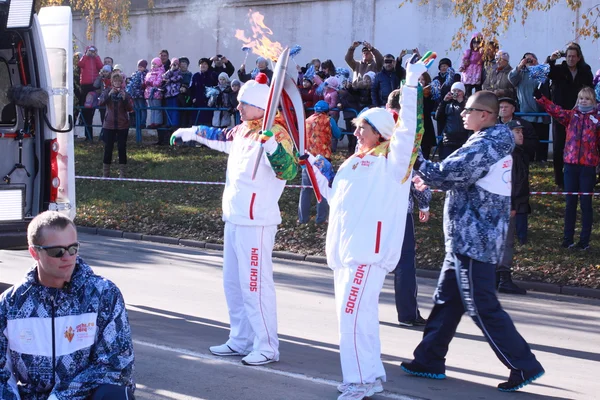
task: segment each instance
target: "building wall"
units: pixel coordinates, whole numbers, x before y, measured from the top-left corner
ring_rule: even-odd
[[[148,61],[162,49],[168,49],[172,56],[187,56],[191,61],[191,70],[197,71],[197,59],[220,53],[228,57],[238,69],[245,55],[240,49],[243,43],[234,37],[236,29],[244,29],[249,36],[248,8],[265,15],[264,23],[275,33],[270,39],[285,45],[302,45],[302,51],[296,60],[301,66],[313,58],[332,59],[336,66],[345,66],[344,55],[353,40],[368,40],[383,53],[399,54],[400,49],[418,47],[422,50],[435,50],[439,58],[447,56],[458,66],[462,52],[449,50],[453,34],[460,25],[460,20],[451,14],[451,0],[443,0],[424,6],[418,6],[418,0],[399,9],[400,0],[340,0],[302,1],[294,0],[238,1],[228,4],[221,1],[199,0],[193,2],[178,0],[158,4],[153,10],[134,10],[130,16],[131,32],[124,32],[120,41],[107,42],[105,32],[98,23],[92,42],[87,41],[85,37],[86,20],[75,18],[74,29],[77,44],[81,50],[93,42],[98,47],[100,56],[111,55],[117,63],[123,64],[126,74],[135,70],[138,59],[144,58]],[[575,39],[572,24],[579,19],[562,1],[548,13],[535,12],[531,14],[525,26],[515,22],[506,34],[499,38],[501,48],[511,54],[511,65],[516,66],[524,52],[533,51],[542,60],[554,50],[561,49],[570,41]],[[580,40],[586,60],[594,71],[599,67],[600,43],[589,40]],[[257,55],[249,55],[248,70],[253,67]],[[590,0],[583,0],[582,10],[595,4]],[[356,50],[356,58],[360,58],[360,50]],[[436,63],[433,72],[438,72]]]

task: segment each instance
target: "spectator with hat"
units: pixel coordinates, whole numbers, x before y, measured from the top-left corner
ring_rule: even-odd
[[[371,86],[372,105],[378,107],[382,107],[386,104],[389,94],[394,90],[399,88],[400,84],[400,80],[396,74],[395,69],[395,57],[391,54],[385,54],[383,64],[383,69],[376,74]]]
[[[202,58],[198,61],[199,71],[194,74],[192,78],[192,83],[190,89],[193,107],[198,108],[208,108],[208,99],[206,95],[206,87],[215,87],[218,83],[218,76],[214,71],[210,71],[209,67],[211,63],[210,59],[206,58]],[[213,118],[213,110],[201,110],[196,112],[192,113],[193,117],[191,121],[192,125],[201,125],[210,126]]]
[[[482,85],[482,90],[486,90],[494,92],[499,97],[508,97],[516,99],[516,92],[514,87],[508,78],[509,74],[512,70],[509,62],[510,58],[509,54],[506,51],[500,50],[496,53],[495,58],[496,62],[494,67],[490,68],[490,72],[486,74],[485,79]]]
[[[538,65],[538,59],[534,53],[528,52],[523,57],[518,66],[509,73],[508,78],[516,89],[517,97],[521,112],[526,113],[537,113],[544,112],[543,108],[535,100],[533,96],[533,92],[540,84],[537,80],[533,79],[527,68]],[[550,117],[546,116],[521,116],[522,120],[528,121],[532,126],[535,133],[539,141],[536,147],[534,156],[530,161],[546,161],[548,156],[548,145],[550,122]],[[541,90],[549,94],[549,85],[547,81],[541,85]]]
[[[447,58],[442,58],[439,62],[438,67],[439,71],[438,75],[433,78],[431,84],[431,96],[435,103],[436,108],[442,100],[451,89],[452,85],[456,82],[460,82],[461,78],[461,75],[456,73],[452,66],[451,60]]]
[[[98,55],[96,47],[92,45],[85,48],[85,53],[78,62],[77,65],[80,70],[80,81],[81,89],[79,101],[79,104],[83,105],[85,104],[88,93],[95,92],[99,89],[93,85],[98,75],[100,70],[103,66],[102,61]],[[93,141],[92,126],[95,109],[86,107],[81,112],[84,121],[86,141]]]
[[[535,131],[531,123],[520,117],[514,115],[518,103],[512,97],[502,97],[498,99],[499,104],[498,123],[507,124],[512,121],[516,120],[519,121],[523,131],[524,141],[522,145],[525,154],[528,158],[528,162],[534,159],[535,154],[535,150],[539,141]]]
[[[273,76],[273,71],[268,68],[268,62],[266,58],[262,57],[258,57],[256,61],[256,66],[250,73],[246,73],[245,64],[242,64],[238,71],[238,75],[239,79],[242,83],[255,79],[258,73],[263,73],[267,76],[269,85],[271,81]]]
[[[212,63],[209,68],[209,69],[213,71],[218,75],[224,72],[230,77],[232,76],[235,71],[235,68],[231,62],[224,55],[218,54],[211,58]]]
[[[313,155],[321,155],[331,161],[332,149],[332,138],[339,139],[342,134],[335,120],[328,115],[329,109],[328,102],[321,100],[316,103],[314,109],[316,112],[306,119],[306,151]],[[310,216],[311,201],[313,197],[313,190],[309,188],[302,188],[300,194],[298,213],[300,224],[305,224],[309,222]],[[327,220],[329,208],[326,198],[317,204],[317,208],[316,224],[322,224]],[[312,186],[306,168],[302,168],[302,186]]]
[[[142,58],[137,64],[137,70],[132,73],[130,81],[126,88],[127,93],[129,93],[133,100],[135,109],[139,112],[141,125],[142,129],[146,127],[147,115],[146,102],[144,96],[144,83],[145,77],[148,72],[147,68],[148,62]]]
[[[268,132],[262,132],[262,125],[269,98],[269,88],[266,75],[259,72],[256,79],[246,82],[239,92],[238,97],[242,123],[230,129],[213,128],[208,126],[196,126],[178,129],[171,137],[171,144],[194,140],[215,150],[229,153],[222,207],[225,224],[223,259],[223,280],[230,321],[230,333],[227,342],[208,348],[212,354],[225,357],[241,357],[242,364],[256,366],[279,361],[279,342],[277,334],[277,318],[272,256],[277,226],[282,221],[278,203],[287,181],[295,178],[298,166],[291,137],[285,127],[285,121],[280,115],[276,116],[273,125]],[[253,180],[255,161],[260,155],[259,163]]]
[[[352,83],[362,80],[365,73],[371,71],[376,73],[382,70],[384,58],[381,53],[369,43],[365,41],[361,43],[360,41],[355,41],[349,48],[346,54],[345,59],[346,63],[354,73]],[[362,53],[362,60],[354,60],[354,52],[357,47],[363,44]]]
[[[435,116],[438,126],[438,132],[441,132],[442,140],[439,150],[439,154],[440,160],[443,160],[463,145],[467,140],[471,132],[464,127],[463,120],[461,116],[465,106],[466,101],[465,96],[465,85],[461,82],[455,82],[451,87],[451,91],[447,93],[438,106]]]
[[[528,216],[531,212],[529,201],[529,158],[524,148],[524,127],[521,120],[513,119],[506,124],[513,134],[515,139],[515,147],[512,153],[511,186],[511,209],[506,240],[502,257],[496,268],[496,273],[497,277],[496,282],[498,291],[502,293],[513,294],[526,294],[526,290],[516,285],[512,280],[512,265],[514,250],[515,235],[517,236],[520,244],[524,244],[527,242],[528,220]]]

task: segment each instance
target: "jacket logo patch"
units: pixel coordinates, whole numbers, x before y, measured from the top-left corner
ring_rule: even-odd
[[[364,160],[360,162],[361,166],[368,167],[372,164],[372,162],[367,160]]]
[[[354,170],[358,167],[359,163],[357,163],[359,162],[355,163],[352,167],[353,171]]]
[[[31,330],[25,329],[26,330],[22,330],[19,334],[19,338],[22,344],[29,344],[33,342],[34,340],[33,332]]]
[[[72,327],[69,326],[67,330],[65,331],[64,336],[70,343],[74,337],[74,332],[72,328]]]

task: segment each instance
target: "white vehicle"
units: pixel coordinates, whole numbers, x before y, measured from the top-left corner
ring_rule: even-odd
[[[68,215],[71,219],[75,217],[75,190],[73,120],[73,70],[72,19],[70,7],[43,7],[37,15],[34,11],[34,0],[0,0],[0,178],[0,248],[23,247],[26,243],[26,228],[32,218],[46,210],[55,210]]]

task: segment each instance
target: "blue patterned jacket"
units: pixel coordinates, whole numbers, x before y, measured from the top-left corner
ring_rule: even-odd
[[[511,154],[515,146],[513,133],[504,125],[495,125],[473,134],[462,147],[440,163],[434,163],[421,158],[417,161],[418,167],[414,169],[430,187],[447,191],[444,209],[444,218],[445,250],[467,256],[478,261],[496,264],[501,260],[509,222],[511,202],[511,177],[512,159]]]
[[[133,381],[134,355],[129,322],[123,298],[118,288],[111,282],[94,274],[92,270],[79,256],[69,287],[64,289],[56,289],[43,286],[37,282],[37,266],[30,269],[22,282],[4,292],[0,298],[0,400],[46,400],[51,394],[62,400],[85,400],[100,384],[112,384],[126,386],[136,389]]]

